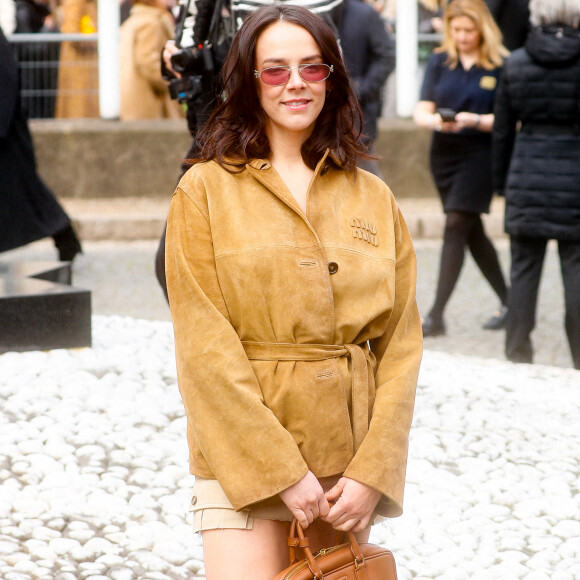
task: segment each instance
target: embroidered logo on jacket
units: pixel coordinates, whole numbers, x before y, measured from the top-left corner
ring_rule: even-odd
[[[482,76],[480,80],[480,87],[485,90],[493,90],[495,89],[497,84],[497,80],[495,77],[491,76]]]
[[[355,217],[350,219],[350,224],[352,229],[353,237],[363,240],[375,247],[379,245],[376,226],[375,225],[360,218]]]

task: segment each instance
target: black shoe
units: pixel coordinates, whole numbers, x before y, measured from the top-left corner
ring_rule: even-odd
[[[59,253],[59,260],[72,262],[75,257],[78,253],[82,253],[82,248],[79,240],[73,228],[70,225],[56,233],[53,237],[55,245]]]
[[[446,334],[446,329],[445,325],[442,320],[436,321],[429,316],[422,321],[422,328],[424,337],[432,337],[441,336]]]
[[[483,329],[488,330],[499,330],[505,328],[508,314],[508,308],[504,305],[489,318],[483,325]]]

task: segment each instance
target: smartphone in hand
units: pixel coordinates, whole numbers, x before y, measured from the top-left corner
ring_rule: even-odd
[[[451,122],[455,121],[456,113],[457,112],[453,110],[448,108],[439,108],[436,112],[440,115],[444,123],[445,122]]]

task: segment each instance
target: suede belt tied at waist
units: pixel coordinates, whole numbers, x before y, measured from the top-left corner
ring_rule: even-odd
[[[352,366],[352,415],[354,452],[357,451],[368,431],[369,420],[368,405],[368,392],[369,380],[367,362],[364,350],[368,351],[368,345],[363,349],[358,344],[335,345],[307,344],[281,343],[269,343],[249,341],[241,341],[249,360],[276,361],[313,361],[326,360],[350,355]]]

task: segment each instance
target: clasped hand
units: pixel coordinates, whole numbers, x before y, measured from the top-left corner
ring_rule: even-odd
[[[338,531],[351,531],[358,532],[367,528],[374,510],[381,496],[380,492],[366,485],[346,477],[342,477],[333,488],[325,494],[318,480],[309,470],[306,475],[298,482],[280,493],[281,498],[303,528],[307,528],[317,517],[330,524]]]

